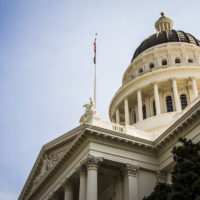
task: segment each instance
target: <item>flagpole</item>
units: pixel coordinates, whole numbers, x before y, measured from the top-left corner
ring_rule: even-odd
[[[96,45],[97,33],[95,34],[96,38],[95,36],[94,47],[94,63],[95,67],[94,72],[94,106],[96,110]]]

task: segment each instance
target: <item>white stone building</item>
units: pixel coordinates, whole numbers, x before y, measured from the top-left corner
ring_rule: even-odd
[[[200,88],[200,41],[191,35],[182,31],[172,30],[173,22],[162,13],[155,25],[157,32],[144,40],[136,50],[130,65],[128,67],[123,76],[122,85],[113,98],[110,104],[109,115],[112,122],[108,122],[101,119],[97,113],[92,102],[86,105],[86,114],[80,118],[81,125],[65,134],[44,145],[35,163],[20,195],[18,200],[136,200],[142,200],[144,196],[149,195],[157,182],[170,182],[170,173],[173,167],[173,162],[172,149],[177,143],[179,137],[185,137],[192,140],[196,143],[200,141],[200,98],[199,94]]]

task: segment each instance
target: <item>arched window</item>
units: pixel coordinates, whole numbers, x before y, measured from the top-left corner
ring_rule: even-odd
[[[181,94],[180,97],[182,109],[185,109],[183,108],[187,107],[188,103],[187,105],[187,98],[185,94]]]
[[[189,58],[188,61],[188,63],[193,63],[193,59],[191,58]]]
[[[142,73],[143,71],[143,69],[141,67],[139,70],[139,73]]]
[[[149,68],[152,69],[154,68],[154,63],[150,63]]]
[[[181,58],[176,58],[175,61],[176,64],[179,64],[181,62],[180,59]]]
[[[171,96],[167,96],[166,99],[166,104],[167,112],[173,112],[173,106],[172,97]]]
[[[156,111],[155,100],[153,102],[153,115],[155,116],[156,115]]]
[[[134,110],[133,115],[133,123],[136,123],[136,112]]]
[[[146,119],[146,106],[144,104],[142,108],[143,112],[143,119]]]
[[[165,59],[163,60],[162,61],[162,65],[167,65],[167,60]]]

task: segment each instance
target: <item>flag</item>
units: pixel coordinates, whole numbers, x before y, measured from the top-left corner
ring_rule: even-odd
[[[94,59],[93,60],[95,65],[96,63],[96,39],[95,37],[94,44]]]

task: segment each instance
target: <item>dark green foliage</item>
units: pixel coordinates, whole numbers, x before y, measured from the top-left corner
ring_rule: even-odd
[[[154,189],[154,190],[149,197],[144,197],[144,199],[142,200],[167,200],[168,193],[170,192],[170,186],[168,184],[164,183],[160,183],[158,184],[157,184],[155,188]]]
[[[154,190],[149,197],[146,197],[142,200],[200,200],[200,144],[195,144],[190,140],[188,140],[180,138],[179,140],[183,145],[174,148],[172,152],[174,156],[175,165],[172,172],[172,183],[170,186],[166,184],[161,183],[157,184]]]
[[[200,144],[195,144],[190,140],[188,140],[180,138],[179,141],[184,144],[182,146],[174,147],[173,151],[175,164],[172,174],[172,183],[171,187],[172,191],[169,195],[169,200],[194,200],[200,197]]]

